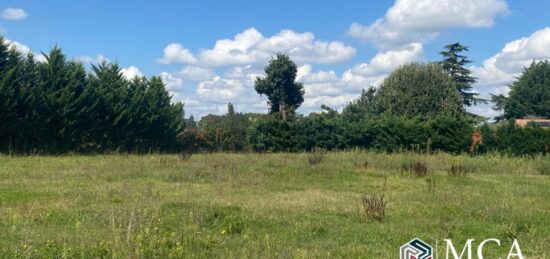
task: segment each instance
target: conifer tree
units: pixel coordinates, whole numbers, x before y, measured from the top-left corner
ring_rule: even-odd
[[[473,61],[468,60],[466,56],[461,54],[463,52],[467,52],[470,48],[457,42],[458,43],[449,44],[445,46],[443,51],[439,52],[443,57],[443,61],[440,62],[443,68],[454,80],[457,90],[461,95],[463,104],[467,106],[475,105],[478,103],[486,103],[486,100],[479,98],[479,94],[472,92],[472,85],[478,80],[471,76],[471,71],[464,67]]]

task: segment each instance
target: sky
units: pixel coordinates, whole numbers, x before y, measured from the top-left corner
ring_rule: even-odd
[[[509,84],[534,60],[550,59],[550,21],[547,14],[550,9],[550,0],[455,0],[335,1],[209,1],[109,1],[105,0],[87,1],[47,1],[3,0],[0,4],[0,33],[22,52],[35,52],[39,61],[45,58],[41,55],[57,45],[70,57],[87,65],[103,61],[118,62],[125,77],[161,75],[174,101],[184,102],[186,115],[193,115],[197,118],[209,113],[222,114],[226,112],[228,102],[233,103],[239,112],[268,112],[267,98],[254,92],[254,78],[264,75],[263,68],[276,53],[285,53],[298,64],[298,80],[305,85],[305,100],[298,112],[305,114],[319,110],[323,103],[340,111],[348,102],[358,97],[362,89],[371,86],[378,87],[393,69],[410,62],[429,62],[441,59],[439,52],[448,43],[459,42],[471,48],[467,55],[473,62],[469,67],[478,81],[473,88],[485,98],[493,94],[508,94]],[[488,104],[467,108],[471,112],[490,117],[498,115]]]

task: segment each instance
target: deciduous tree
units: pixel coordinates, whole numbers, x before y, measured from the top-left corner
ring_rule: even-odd
[[[266,76],[263,78],[257,77],[255,83],[255,89],[258,93],[267,95],[271,107],[270,110],[271,113],[281,113],[283,120],[287,121],[287,115],[294,112],[304,101],[303,97],[304,93],[303,84],[295,81],[297,73],[297,65],[287,56],[283,54],[277,54],[276,58],[271,60],[265,70]]]

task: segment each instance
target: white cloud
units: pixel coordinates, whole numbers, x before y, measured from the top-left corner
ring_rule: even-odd
[[[161,75],[176,101],[186,101],[186,109],[197,116],[204,115],[208,112],[226,112],[227,101],[235,104],[237,109],[244,112],[267,112],[266,96],[259,96],[254,89],[254,80],[265,73],[262,68],[276,53],[283,53],[289,55],[291,59],[301,65],[302,81],[306,82],[306,103],[309,97],[326,100],[328,96],[333,99],[341,90],[348,91],[349,85],[336,75],[335,71],[320,71],[313,73],[311,65],[303,64],[323,64],[344,62],[352,58],[356,52],[354,48],[338,41],[325,41],[316,39],[311,32],[299,33],[289,30],[283,30],[270,37],[266,37],[254,28],[250,28],[229,39],[218,40],[212,48],[202,50],[195,54],[179,44],[171,44],[165,48],[163,57],[157,61],[167,64],[176,63],[185,65],[178,71],[170,73],[164,71]],[[326,101],[331,104],[337,101]]]
[[[398,49],[379,53],[367,63],[360,64],[346,71],[340,75],[331,70],[323,70],[315,71],[311,64],[299,65],[297,73],[297,81],[303,82],[305,91],[304,102],[298,111],[305,114],[319,110],[321,105],[325,104],[340,110],[350,101],[358,97],[362,89],[371,86],[378,86],[392,69],[404,63],[421,60],[423,56],[423,46],[419,43],[413,43]],[[227,102],[231,102],[237,105],[243,111],[266,112],[268,108],[265,102],[265,97],[261,97],[254,91],[254,81],[256,77],[264,75],[263,70],[251,64],[226,68],[222,74],[214,76],[197,84],[195,93],[185,93],[194,97],[190,98],[199,102],[194,105],[186,105],[189,112],[198,115],[205,115],[205,107],[210,107],[212,112],[219,110],[225,112]],[[180,72],[163,74],[166,82],[173,82],[171,90],[176,98],[183,98],[181,94],[186,86],[192,89],[193,85],[183,86],[189,81],[188,76],[184,75],[184,71],[204,70],[185,66]]]
[[[487,118],[491,119],[502,114],[501,112],[497,111],[495,111],[492,107],[493,104],[489,103],[490,104],[479,104],[475,106],[473,106],[467,107],[467,111],[471,113],[483,116]]]
[[[528,37],[525,37],[506,43],[504,47],[500,52],[484,61],[482,67],[472,67],[474,75],[479,78],[478,84],[482,89],[489,90],[494,90],[499,93],[506,93],[506,85],[510,84],[516,77],[520,75],[524,68],[529,66],[533,61],[546,60],[550,60],[550,27],[545,28],[535,32]]]
[[[166,77],[176,81],[179,87],[173,87],[169,89],[175,100],[185,102],[187,114],[193,114],[197,117],[203,116],[209,113],[225,113],[227,109],[227,103],[231,101],[239,112],[266,112],[268,107],[266,101],[266,97],[258,95],[254,89],[254,79],[259,75],[257,71],[248,66],[242,67],[231,68],[226,71],[223,76],[215,75],[210,79],[199,82],[196,87],[195,92],[187,92],[184,97],[183,93],[188,89],[193,89],[192,87],[186,88],[186,81],[180,77],[173,77],[173,74],[165,73]]]
[[[131,80],[135,78],[136,77],[142,77],[145,75],[135,66],[129,66],[129,67],[121,69],[121,72],[124,77],[129,80]]]
[[[161,72],[161,77],[169,90],[175,93],[182,94],[184,90],[186,82],[188,86],[192,86],[188,84],[195,84],[202,81],[208,81],[212,79],[215,75],[211,69],[194,66],[185,66],[179,71],[173,73],[165,72]]]
[[[31,52],[31,48],[24,44],[12,40],[6,39],[6,41],[10,46],[11,47],[16,49],[16,50],[24,55],[26,55]]]
[[[397,0],[391,8],[386,13],[384,17],[367,26],[357,23],[353,23],[348,30],[348,34],[353,37],[369,42],[381,49],[389,49],[393,47],[412,42],[425,42],[433,39],[437,37],[441,31],[451,28],[487,28],[492,26],[497,16],[509,13],[506,0]]]
[[[11,20],[16,20],[25,19],[28,15],[23,9],[19,8],[6,8],[5,11],[4,9],[0,15],[0,16],[2,19]]]
[[[99,54],[94,57],[86,55],[78,56],[73,59],[84,64],[98,64],[104,62],[109,62],[109,59],[102,55],[103,54]]]
[[[234,99],[238,96],[244,96],[246,89],[246,82],[242,82],[245,80],[229,79],[221,78],[217,76],[213,80],[201,82],[197,87],[197,94],[201,97],[206,99],[223,100],[229,100]]]
[[[32,51],[32,49],[28,46],[19,42],[11,40],[6,38],[6,42],[10,45],[11,48],[14,48],[22,54],[25,55],[27,55],[32,52],[36,61],[41,62],[41,63],[46,62],[46,59],[44,55],[40,53],[36,53]]]
[[[192,64],[196,63],[196,59],[191,52],[191,51],[185,48],[179,43],[171,43],[165,47],[164,52],[164,56],[158,60],[159,63],[164,64],[171,64],[175,63],[186,64]]]
[[[204,81],[212,79],[214,75],[213,71],[209,69],[200,67],[192,66],[185,66],[179,73],[185,78],[190,80],[197,81]]]
[[[329,42],[315,39],[314,35],[311,32],[299,33],[289,30],[283,30],[274,36],[266,38],[258,31],[254,28],[250,28],[238,34],[232,39],[225,39],[217,41],[212,49],[205,49],[201,51],[195,56],[187,49],[183,48],[181,44],[174,43],[167,46],[164,51],[164,57],[158,60],[160,63],[167,64],[173,63],[190,64],[197,64],[206,67],[242,66],[252,64],[264,63],[277,53],[281,52],[287,54],[294,60],[299,63],[336,63],[346,61],[352,58],[356,52],[354,48],[341,42],[335,41]]]
[[[363,63],[352,68],[351,71],[352,73],[357,74],[364,76],[375,76],[387,73],[399,66],[413,61],[417,61],[421,59],[423,55],[423,45],[420,43],[412,43],[403,47],[385,52],[381,52],[377,54],[371,59],[369,63]]]
[[[172,92],[181,94],[183,91],[182,87],[183,83],[183,79],[172,74],[167,72],[162,72],[161,74],[161,78],[166,85],[167,89]]]

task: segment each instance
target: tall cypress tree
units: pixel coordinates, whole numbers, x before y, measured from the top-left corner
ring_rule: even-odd
[[[0,68],[0,142],[4,148],[11,152],[16,148],[16,138],[21,127],[21,125],[17,110],[20,99],[20,88],[21,58],[19,53],[12,48],[2,39],[0,39]]]
[[[127,125],[128,87],[128,82],[122,75],[120,67],[116,64],[111,64],[104,62],[100,64],[92,66],[92,73],[90,76],[90,87],[94,88],[98,96],[98,102],[94,113],[97,117],[96,120],[97,124],[94,130],[94,138],[98,143],[99,147],[103,150],[116,150],[123,146],[124,134]]]
[[[165,88],[165,86],[160,77],[154,76],[149,81],[146,93],[146,98],[149,109],[149,117],[150,126],[149,141],[151,149],[158,149],[164,147],[174,146],[177,135],[183,128],[183,104],[171,104],[171,97]]]
[[[145,94],[147,89],[148,81],[146,78],[134,77],[130,83],[128,92],[129,98],[128,115],[129,119],[126,130],[126,150],[131,151],[139,151],[144,142],[144,136],[147,132],[149,127],[148,117],[149,119],[149,108],[147,103]]]
[[[460,53],[467,52],[470,48],[457,42],[458,43],[449,44],[445,46],[443,51],[439,52],[443,57],[443,61],[440,62],[443,68],[454,80],[458,91],[461,95],[463,104],[467,106],[475,105],[478,103],[486,103],[486,100],[479,98],[479,94],[472,92],[472,85],[478,80],[471,76],[471,71],[464,67],[471,62],[468,58]]]
[[[20,147],[20,151],[26,153],[43,149],[40,144],[44,134],[44,129],[45,121],[43,112],[44,102],[44,95],[39,85],[38,76],[37,64],[31,51],[26,57],[22,65],[20,100],[18,107],[19,118],[21,121],[21,125],[20,136],[18,140]]]
[[[46,124],[46,132],[48,139],[52,141],[50,148],[52,152],[64,152],[77,149],[79,143],[81,130],[79,114],[86,104],[81,102],[80,96],[84,90],[86,83],[86,74],[82,65],[68,60],[60,48],[54,47],[46,56],[47,63],[38,64],[40,85],[45,96],[45,102]]]

